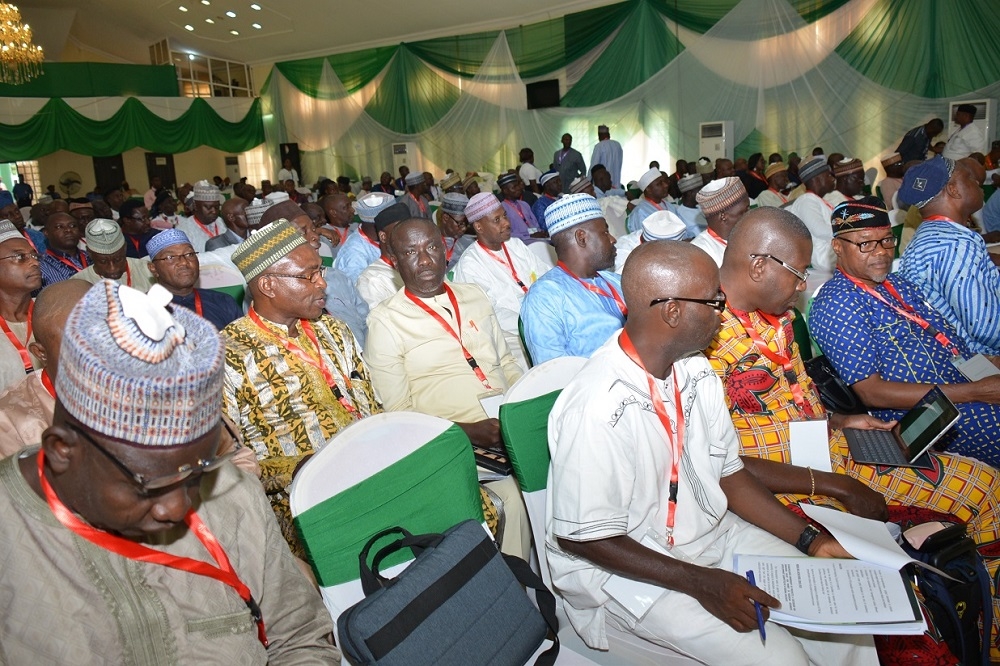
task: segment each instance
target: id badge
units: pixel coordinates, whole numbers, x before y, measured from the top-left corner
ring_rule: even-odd
[[[479,395],[478,398],[485,413],[488,418],[499,418],[500,405],[504,402],[504,392],[498,388]]]

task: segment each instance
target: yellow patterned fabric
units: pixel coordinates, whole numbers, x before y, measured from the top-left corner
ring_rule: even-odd
[[[267,330],[263,330],[247,316],[233,322],[222,331],[226,344],[226,366],[223,395],[225,412],[242,431],[244,445],[254,448],[262,471],[262,481],[286,537],[296,554],[302,554],[291,520],[286,490],[296,469],[307,456],[320,449],[338,432],[357,420],[336,397],[318,368],[302,360],[286,348],[283,342],[289,335],[286,327],[260,317]],[[338,389],[362,418],[382,411],[372,388],[370,378],[355,339],[346,324],[328,315],[310,323],[320,346],[322,362],[330,370]],[[294,342],[316,360],[316,349],[299,325]]]
[[[888,503],[940,511],[968,524],[968,531],[979,545],[992,580],[996,580],[1000,567],[1000,559],[992,555],[1000,546],[1000,471],[974,459],[952,454],[931,454],[933,468],[927,469],[858,465],[850,458],[846,440],[841,431],[833,430],[829,439],[833,472],[849,475],[882,493]],[[726,308],[718,334],[705,352],[724,385],[727,403],[741,443],[741,454],[786,463],[791,463],[788,422],[805,417],[792,399],[791,389],[780,367],[757,350],[738,319]],[[781,318],[784,329],[784,339],[792,341],[791,351],[794,373],[815,415],[825,415],[825,410],[805,369],[791,330],[791,315]],[[774,352],[783,352],[776,343],[777,332],[754,311],[749,319],[758,333]],[[778,495],[785,504],[803,502],[845,508],[833,498],[796,495]],[[994,637],[1000,636],[1000,606],[994,590]],[[992,650],[994,660],[1000,657],[995,641]]]

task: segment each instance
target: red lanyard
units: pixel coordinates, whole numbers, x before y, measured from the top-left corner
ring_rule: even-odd
[[[371,240],[368,236],[359,229],[358,232],[364,240],[374,247],[381,251],[380,245],[376,242]]]
[[[219,235],[221,231],[212,233],[214,232],[194,216],[190,219],[192,219],[210,239],[215,237]],[[215,222],[211,223],[215,225]]]
[[[522,212],[518,201],[508,201],[511,205],[525,224],[527,227],[527,221],[526,217],[523,212]]]
[[[783,195],[777,190],[771,187],[767,188],[771,191],[781,199],[783,203],[787,202],[787,198]]]
[[[645,197],[644,197],[646,201],[652,205],[656,209],[661,211],[664,210],[662,203],[658,204]]]
[[[54,258],[77,272],[88,266],[84,253],[80,251],[78,256],[81,266],[78,266],[72,263],[68,258],[57,253],[51,249],[47,249],[46,254]]]
[[[767,179],[763,176],[757,172],[753,170],[750,170],[749,173],[751,176],[767,184]]]
[[[26,375],[34,372],[34,366],[26,346],[30,340],[32,335],[32,319],[34,302],[32,300],[29,304],[27,314],[27,324],[25,341],[23,345],[13,332],[4,318],[0,316],[0,326],[5,334],[20,356],[23,366]]]
[[[132,287],[132,280],[131,275],[130,266],[127,262],[127,258],[126,260],[126,277],[127,281],[126,286]]]
[[[411,191],[408,195],[417,205],[421,213],[426,214],[427,212],[427,208],[426,204],[417,197],[415,197]]]
[[[140,240],[135,238],[130,235],[125,236],[131,243],[134,247],[137,253],[140,249]]]
[[[627,317],[627,308],[623,300],[610,282],[608,282],[608,286],[611,291],[611,294],[594,284],[584,281],[576,275],[567,267],[563,261],[559,261],[556,265],[560,268],[587,290],[601,297],[612,299],[617,306],[623,317]]]
[[[683,414],[683,408],[679,386],[677,367],[672,368],[675,407],[676,411],[675,421],[677,430],[675,435],[663,401],[652,375],[646,369],[627,333],[624,329],[619,338],[619,344],[627,356],[642,369],[647,379],[651,399],[655,412],[665,431],[671,452],[671,462],[666,529],[667,545],[672,548],[674,544],[673,533],[676,512],[680,465],[685,439],[685,426]]]
[[[960,224],[955,221],[945,216],[939,215],[934,215],[923,219],[926,221],[936,221],[953,222],[951,223]]]
[[[728,241],[724,239],[712,229],[708,226],[707,231],[710,237],[711,237],[724,246],[728,246]]]
[[[454,254],[455,245],[457,241],[448,237],[442,236],[442,238],[446,248],[446,264],[450,264],[451,261]],[[452,246],[448,247],[448,241],[451,240],[451,245]]]
[[[447,284],[442,284],[443,288],[449,299],[453,308],[457,331],[446,322],[443,317],[433,310],[421,299],[405,289],[406,297],[428,314],[458,342],[466,361],[472,369],[481,383],[488,389],[492,390],[487,377],[474,358],[461,341],[461,317],[457,300],[452,290]]]
[[[41,381],[43,386],[48,393],[53,399],[56,397],[53,382],[46,369],[43,369],[41,373]]]
[[[814,413],[812,407],[806,400],[792,363],[790,345],[785,345],[785,330],[779,319],[768,315],[758,310],[758,315],[775,330],[775,344],[780,348],[785,348],[784,354],[777,353],[770,348],[753,326],[748,313],[740,311],[730,306],[732,312],[740,322],[757,350],[771,361],[781,366],[795,403],[807,418],[814,418]]]
[[[501,244],[501,248],[506,258],[506,263],[499,258],[479,240],[476,241],[489,257],[509,270],[514,280],[524,293],[527,293],[528,288],[519,277],[516,272],[508,250],[505,243]]]
[[[825,198],[815,194],[816,193],[809,192],[809,194],[812,194],[818,199],[832,211],[834,207],[834,206],[829,203]]]
[[[29,244],[37,254],[37,247],[26,230],[21,232],[21,234]]]
[[[381,255],[380,255],[379,259],[388,266],[393,269],[395,269],[393,262],[389,259]]]
[[[202,300],[199,292],[196,288],[194,291],[194,304],[196,315],[203,316]]]
[[[943,333],[915,312],[912,306],[908,305],[892,284],[887,279],[881,283],[890,294],[902,307],[898,307],[891,303],[875,290],[854,277],[845,273],[841,270],[842,274],[857,287],[861,289],[883,304],[898,315],[917,325],[930,334],[955,357],[961,357],[961,352],[953,342]]]
[[[61,502],[44,475],[44,451],[40,449],[37,455],[39,480],[51,511],[64,527],[97,546],[128,559],[155,564],[211,578],[232,587],[247,605],[257,626],[259,642],[266,648],[269,644],[261,611],[247,585],[240,580],[222,546],[196,513],[191,508],[183,519],[219,566],[214,566],[204,561],[179,556],[153,549],[138,543],[95,528],[83,522]]]
[[[340,236],[340,240],[339,244],[341,245],[346,241],[349,230],[346,228],[342,230],[338,227],[334,227],[334,229],[338,234]]]
[[[277,338],[289,352],[301,361],[319,370],[330,388],[334,396],[349,414],[355,418],[361,418],[355,406],[346,398],[337,384],[331,371],[327,368],[322,356],[321,348],[317,337],[309,322],[303,319],[298,320],[299,325],[316,350],[318,361],[311,356],[288,336],[281,335],[267,326],[251,306],[248,313],[249,318],[257,325],[259,329]],[[345,375],[344,381],[348,389],[352,388],[350,381]]]

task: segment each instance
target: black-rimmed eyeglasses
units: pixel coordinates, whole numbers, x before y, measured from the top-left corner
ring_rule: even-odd
[[[260,277],[269,276],[283,278],[290,278],[302,280],[306,280],[314,284],[318,283],[320,279],[324,276],[325,268],[320,268],[305,274],[292,274],[270,273],[262,273]]]
[[[798,278],[801,282],[805,283],[808,279],[810,275],[808,271],[802,272],[799,271],[784,261],[770,254],[752,254],[748,255],[752,258],[767,258],[773,260]]]
[[[650,307],[669,301],[676,301],[697,303],[708,306],[720,313],[725,310],[726,302],[726,296],[724,292],[720,291],[716,299],[699,299],[683,297],[664,297],[655,299],[650,302]]]
[[[887,250],[894,249],[898,243],[898,239],[893,235],[879,239],[870,240],[859,242],[852,241],[842,237],[837,237],[838,240],[849,243],[858,247],[861,253],[870,253],[874,251],[876,244]]]

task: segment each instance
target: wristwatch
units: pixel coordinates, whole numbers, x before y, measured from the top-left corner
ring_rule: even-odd
[[[804,554],[809,555],[809,549],[814,540],[821,534],[820,530],[810,524],[805,527],[794,546]]]

